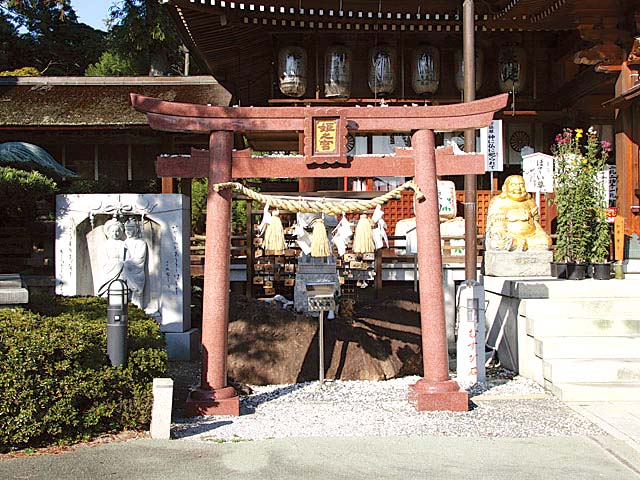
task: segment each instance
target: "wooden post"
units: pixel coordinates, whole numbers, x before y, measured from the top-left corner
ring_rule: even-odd
[[[414,149],[415,171],[415,180],[425,197],[424,201],[416,203],[416,223],[418,242],[418,262],[420,277],[419,285],[422,350],[424,371],[424,377],[415,384],[410,386],[409,398],[418,410],[443,410],[468,411],[468,396],[466,391],[461,390],[456,382],[449,379],[444,304],[443,282],[439,224],[439,213],[436,178],[435,137],[432,130],[419,130],[413,135],[412,144]]]
[[[477,280],[477,176],[473,174],[465,174],[464,179],[465,198],[464,203],[465,227],[465,279]],[[475,27],[474,0],[463,0],[463,34],[464,78],[464,103],[475,101]],[[464,152],[475,152],[475,129],[466,129],[464,133]]]
[[[614,230],[615,260],[620,261],[624,260],[624,245],[625,223],[625,218],[622,216],[616,216],[614,220]]]
[[[246,277],[246,295],[249,299],[253,298],[253,287],[254,265],[253,239],[254,235],[253,212],[251,200],[248,199],[245,201],[246,205]]]
[[[383,248],[375,250],[374,270],[375,268],[374,291],[374,298],[379,299],[381,298],[383,283],[382,275],[383,257]]]
[[[202,330],[202,367],[200,388],[191,392],[187,401],[187,410],[189,415],[239,415],[239,397],[234,388],[227,385],[227,367],[230,258],[231,192],[228,188],[217,193],[213,188],[214,183],[231,181],[233,131],[215,131],[210,134],[209,182],[207,204],[203,309]]]

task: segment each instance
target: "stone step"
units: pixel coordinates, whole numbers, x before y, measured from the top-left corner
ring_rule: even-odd
[[[545,388],[563,401],[636,401],[640,396],[640,382],[618,383],[596,383],[592,382],[570,383],[564,383],[554,384],[545,380]]]
[[[640,359],[554,359],[543,361],[543,373],[544,379],[555,384],[573,382],[614,382],[618,383],[631,382],[640,382]]]
[[[587,359],[591,358],[606,359],[640,359],[640,335],[619,335],[621,336],[599,337],[546,337],[536,338],[534,350],[536,356],[546,361],[557,358],[572,359]]]
[[[608,336],[631,335],[640,335],[640,319],[622,318],[562,318],[556,317],[554,312],[553,316],[548,315],[545,317],[531,317],[527,316],[526,323],[526,330],[528,335],[535,337],[548,337],[555,336],[559,337],[572,336]]]
[[[13,289],[18,288],[22,288],[22,282],[21,275],[16,273],[15,274],[0,274],[0,288],[4,288],[8,289],[13,288]]]
[[[536,279],[530,279],[484,276],[482,280],[486,291],[509,297],[515,297],[523,300],[538,299],[571,300],[587,300],[613,298],[637,299],[640,288],[640,276],[630,276],[624,280],[611,280],[607,281],[588,279],[580,281],[549,279],[544,278]]]
[[[538,320],[567,319],[612,320],[616,319],[629,320],[640,320],[640,298],[636,296],[631,298],[592,298],[576,300],[572,299],[528,299],[521,307],[518,314]]]
[[[11,305],[15,305],[28,303],[29,299],[29,294],[27,289],[23,288],[0,288],[0,306]]]

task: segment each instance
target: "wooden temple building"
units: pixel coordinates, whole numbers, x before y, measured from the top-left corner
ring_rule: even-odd
[[[420,285],[424,377],[409,390],[419,409],[466,409],[466,395],[448,378],[443,316],[441,259],[435,179],[447,172],[464,176],[464,185],[480,171],[472,156],[454,166],[455,154],[435,149],[449,139],[462,143],[467,152],[473,152],[472,131],[488,125],[494,117],[502,120],[505,165],[500,176],[521,172],[523,151],[546,151],[563,127],[586,128],[592,124],[604,138],[629,151],[632,177],[634,158],[633,118],[620,126],[616,105],[632,105],[635,90],[625,83],[617,96],[615,89],[621,75],[631,75],[636,2],[585,2],[561,0],[552,3],[533,0],[488,1],[478,5],[469,27],[469,4],[474,2],[293,1],[249,2],[177,0],[165,2],[190,49],[232,95],[232,108],[174,103],[132,94],[133,107],[146,114],[152,128],[169,132],[209,133],[209,150],[192,150],[190,158],[158,158],[157,171],[161,177],[209,177],[208,210],[221,214],[217,221],[207,217],[207,233],[206,256],[217,268],[205,268],[202,386],[191,393],[187,404],[193,413],[237,413],[237,398],[226,382],[228,251],[228,224],[231,196],[225,189],[232,178],[283,176],[300,178],[300,191],[354,189],[368,189],[378,181],[392,185],[413,171],[417,187],[424,192],[424,203],[417,201],[415,209],[419,248],[417,258],[422,278]],[[463,75],[464,66],[475,56],[475,75]],[[469,56],[469,32],[474,31],[475,54]],[[331,124],[328,145],[322,145],[325,124]],[[396,147],[410,147],[404,157]],[[409,169],[398,168],[405,159]],[[460,186],[462,178],[451,178]]]

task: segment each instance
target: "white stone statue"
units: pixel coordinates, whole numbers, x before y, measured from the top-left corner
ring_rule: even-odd
[[[146,273],[145,269],[148,249],[147,244],[141,237],[141,232],[140,225],[137,219],[133,218],[129,218],[124,226],[126,238],[124,242],[125,250],[125,255],[123,267],[123,277],[126,282],[131,293],[131,301],[140,308],[144,308],[144,289],[146,281]]]
[[[104,243],[100,257],[101,261],[101,265],[100,286],[98,290],[98,295],[101,296],[105,295],[111,282],[121,276],[123,269],[125,258],[125,243],[122,238],[124,231],[124,225],[114,217],[104,224],[103,229],[105,235],[107,239]]]

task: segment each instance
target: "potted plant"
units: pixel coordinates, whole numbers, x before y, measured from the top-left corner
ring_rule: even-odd
[[[606,209],[608,202],[603,181],[596,181],[594,187],[594,213],[592,219],[592,231],[590,258],[591,263],[593,267],[593,278],[600,280],[607,280],[611,278],[611,264],[607,261],[610,253],[611,236],[610,227],[606,217]],[[587,136],[587,155],[593,158],[593,168],[598,172],[603,171],[606,163],[611,146],[607,141],[600,142],[600,151],[598,147],[597,137],[593,131],[589,130]],[[589,153],[589,149],[594,150]]]
[[[592,240],[590,260],[593,268],[592,278],[599,280],[607,280],[611,278],[611,265],[607,260],[609,255],[611,239],[610,229],[609,225],[606,221],[606,215],[604,206],[597,209],[593,221]]]
[[[558,211],[556,235],[557,239],[553,257],[556,262],[565,262],[567,270],[566,277],[572,279],[582,279],[586,277],[587,262],[607,255],[601,253],[609,246],[608,227],[605,219],[604,188],[597,180],[597,173],[603,170],[611,144],[599,142],[596,131],[591,127],[587,132],[586,141],[582,140],[584,136],[582,129],[566,129],[555,137],[556,143],[552,148],[555,159],[554,184],[555,196],[554,200]],[[601,218],[605,222],[604,228],[601,223]]]

